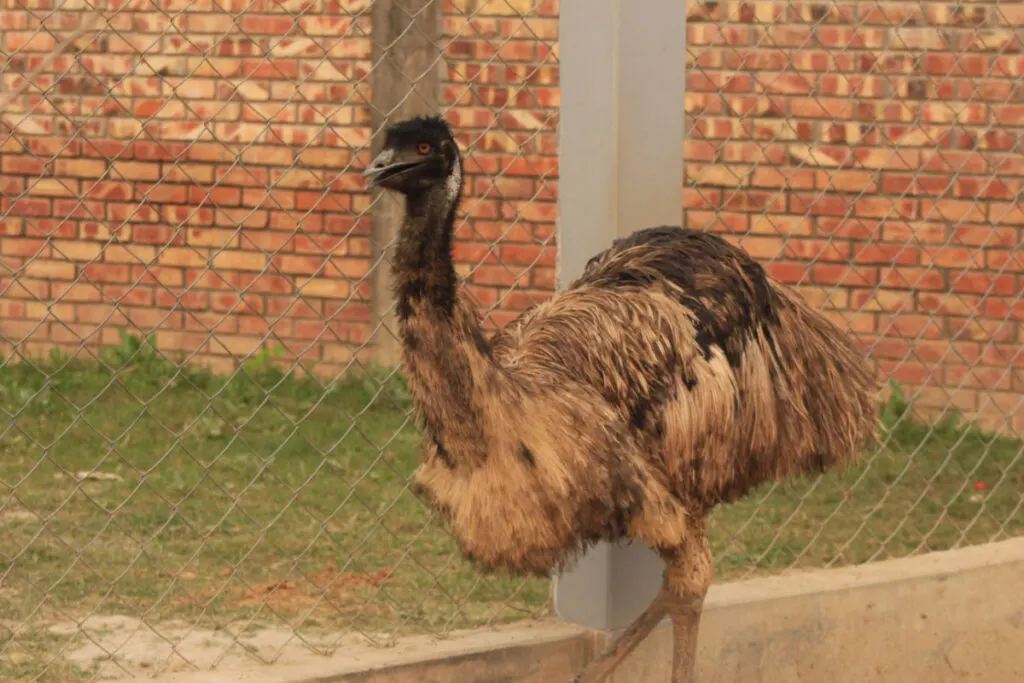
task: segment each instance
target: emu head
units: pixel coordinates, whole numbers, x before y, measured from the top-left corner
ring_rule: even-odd
[[[407,195],[417,194],[437,188],[444,188],[447,200],[454,200],[460,188],[462,176],[458,147],[446,122],[438,117],[417,117],[393,125],[386,130],[384,147],[363,173],[368,179],[367,188],[381,187]]]

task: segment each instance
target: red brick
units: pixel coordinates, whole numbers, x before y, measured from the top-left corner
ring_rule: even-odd
[[[943,321],[930,316],[902,312],[898,315],[884,314],[879,314],[878,321],[878,330],[882,335],[929,339],[942,339],[945,335]]]
[[[966,319],[949,318],[945,321],[949,330],[949,334],[958,341],[968,340],[985,342],[990,341],[1001,343],[1016,343],[1018,339],[1018,330],[1016,324],[1009,324],[999,321],[990,321],[966,318]]]
[[[63,260],[51,260],[37,257],[29,260],[20,272],[27,277],[36,278],[58,280],[72,280],[77,275],[77,269],[74,264]]]
[[[914,355],[919,360],[930,363],[952,363],[961,362],[975,364],[981,359],[981,345],[973,342],[960,342],[917,340],[914,344]]]
[[[5,32],[6,49],[11,53],[20,52],[49,52],[53,50],[56,44],[53,36],[47,32],[41,31],[12,31],[10,32]]]
[[[1018,291],[1016,279],[1013,275],[994,275],[981,272],[970,271],[950,274],[950,281],[953,291],[980,294],[1012,295]]]
[[[0,160],[0,169],[5,174],[38,176],[47,173],[47,165],[46,160],[31,156],[21,156],[5,155]]]
[[[784,252],[784,240],[780,238],[762,237],[746,237],[741,240],[741,247],[755,258],[761,260],[768,260],[776,257]]]
[[[889,380],[917,386],[924,385],[936,385],[941,384],[941,372],[924,364],[908,361],[895,361],[883,359],[879,361],[879,369]]]
[[[951,386],[960,386],[988,390],[1000,390],[1007,391],[1011,390],[1013,374],[1009,367],[1000,367],[945,365],[944,370],[945,382]]]
[[[7,238],[0,241],[0,252],[6,256],[16,256],[32,258],[37,257],[47,258],[51,255],[52,251],[47,240],[36,238]]]
[[[55,163],[55,170],[58,175],[85,178],[99,178],[104,175],[107,169],[107,165],[106,161],[87,159],[58,159]]]
[[[263,254],[247,252],[239,250],[227,250],[216,254],[213,258],[213,266],[218,269],[251,271],[258,270],[263,270],[267,264],[267,259]]]
[[[877,268],[842,264],[826,264],[818,263],[813,266],[811,272],[813,281],[820,285],[844,285],[850,287],[875,287],[879,282],[879,273]]]
[[[912,246],[908,245],[864,244],[853,245],[853,257],[856,262],[867,264],[883,264],[914,265],[919,262],[919,251]]]
[[[854,290],[851,297],[851,305],[854,309],[908,313],[914,310],[913,296],[910,292],[879,289]]]
[[[522,277],[526,277],[529,271],[523,271],[503,266],[485,266],[474,267],[472,275],[473,282],[480,284],[507,286],[515,285]]]
[[[804,264],[796,262],[790,262],[776,261],[765,265],[768,274],[781,282],[792,285],[811,279],[807,268]]]
[[[894,360],[904,360],[911,357],[912,345],[908,339],[891,338],[882,337],[871,340],[864,339],[866,348],[873,357]]]
[[[981,308],[982,299],[978,296],[961,294],[939,294],[922,292],[917,294],[917,310],[932,315],[938,315],[942,317],[975,315]]]
[[[989,268],[997,271],[1018,272],[1024,272],[1024,254],[1017,251],[999,250],[990,250],[985,253],[986,261],[985,265]]]
[[[979,251],[966,248],[954,247],[936,247],[922,250],[922,263],[943,268],[952,268],[961,269],[982,267],[984,255]]]
[[[499,260],[503,265],[549,266],[554,265],[555,249],[534,245],[508,245],[500,248]]]

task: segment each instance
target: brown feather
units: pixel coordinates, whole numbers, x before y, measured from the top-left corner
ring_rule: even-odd
[[[771,278],[747,254],[713,235],[672,229],[639,232],[592,260],[582,277],[564,291],[523,315],[492,340],[490,359],[479,358],[473,381],[486,428],[482,437],[469,431],[463,439],[474,451],[453,456],[461,465],[451,469],[429,455],[417,479],[446,511],[466,552],[486,566],[541,572],[560,567],[595,540],[631,536],[660,549],[683,545],[688,518],[701,518],[713,505],[735,499],[765,481],[819,471],[852,458],[873,434],[875,381],[864,360],[839,328]],[[458,308],[466,354],[472,354],[469,331],[478,324],[468,300],[460,297]],[[528,462],[518,455],[524,444],[532,455]]]
[[[837,327],[806,305],[796,293],[771,279],[747,253],[714,235],[672,227],[642,229],[594,257],[576,283],[515,320],[489,342],[482,337],[479,316],[457,282],[451,256],[452,230],[462,171],[457,149],[443,120],[421,118],[391,127],[385,157],[400,163],[371,170],[384,185],[405,194],[407,215],[395,255],[397,305],[406,375],[427,438],[416,484],[448,519],[463,551],[484,568],[543,573],[563,567],[594,541],[631,537],[658,549],[668,559],[707,550],[703,524],[712,506],[735,499],[764,481],[819,471],[852,459],[874,434],[876,382],[865,360]],[[711,578],[706,562],[694,560],[692,569],[694,586]]]

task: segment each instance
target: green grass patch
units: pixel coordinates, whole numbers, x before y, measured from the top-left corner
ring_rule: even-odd
[[[91,614],[129,614],[153,623],[174,617],[207,628],[268,624],[394,634],[462,628],[542,615],[548,612],[549,582],[480,576],[460,556],[450,535],[406,486],[418,460],[419,433],[408,417],[412,402],[400,377],[389,371],[357,368],[333,383],[282,372],[267,351],[229,378],[167,361],[149,345],[128,336],[91,361],[55,356],[31,362],[6,362],[0,375],[0,680],[31,678],[57,647],[43,625]],[[1022,442],[988,434],[955,419],[933,426],[911,420],[908,405],[897,391],[883,412],[883,447],[857,467],[815,479],[768,487],[714,514],[712,536],[720,579],[790,567],[853,563],[982,542],[1020,534],[1024,527]],[[75,681],[75,673],[51,667],[61,681]]]

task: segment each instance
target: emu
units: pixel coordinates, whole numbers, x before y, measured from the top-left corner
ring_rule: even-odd
[[[821,471],[852,459],[873,435],[876,422],[874,375],[851,341],[831,322],[774,279],[744,251],[711,234],[666,225],[640,230],[593,257],[578,280],[487,339],[478,315],[459,283],[452,259],[453,225],[463,185],[463,162],[450,129],[441,117],[417,117],[389,127],[383,149],[364,173],[369,185],[404,195],[406,212],[393,263],[404,371],[426,439],[415,485],[448,522],[463,553],[484,570],[545,575],[564,568],[596,541],[632,538],[655,549],[665,561],[663,584],[658,596],[624,634],[576,679],[588,683],[602,682],[666,615],[673,621],[675,683],[692,683],[700,616],[712,575],[712,557],[706,533],[707,514],[717,505],[737,499],[762,482]]]

